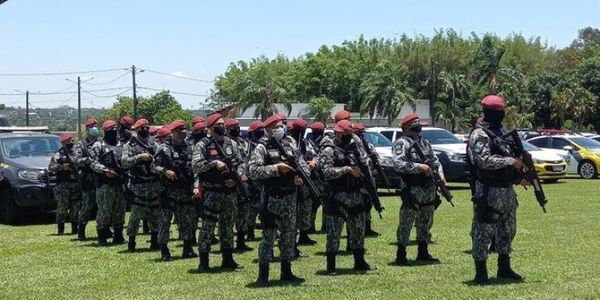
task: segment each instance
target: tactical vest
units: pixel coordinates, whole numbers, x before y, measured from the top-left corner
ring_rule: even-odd
[[[147,181],[155,178],[156,176],[151,173],[151,165],[152,161],[138,161],[129,171],[134,181]],[[132,138],[130,142],[129,141],[129,146],[133,148],[134,155],[145,153],[149,154],[153,156],[156,152],[156,148],[154,144],[143,145],[141,141],[137,140],[137,138]]]
[[[487,186],[494,187],[508,187],[512,184],[514,177],[516,174],[514,168],[511,166],[505,167],[500,169],[492,170],[483,169],[475,164],[477,175],[478,180],[482,183]],[[490,155],[507,156],[511,154],[509,149],[501,149],[502,146],[497,144],[496,142],[498,135],[488,129],[483,129],[490,139]]]
[[[289,172],[284,175],[275,177],[271,177],[264,180],[264,187],[270,189],[275,193],[280,192],[290,192],[296,189],[294,181],[295,175],[291,172]],[[274,165],[280,163],[286,163],[286,162],[281,155],[273,139],[263,139],[259,142],[264,145],[267,151],[267,155],[265,158],[265,165]],[[287,155],[291,156],[295,155],[294,151],[288,141],[284,138],[280,142]]]
[[[353,177],[351,174],[346,173],[339,178],[331,180],[327,180],[333,192],[340,192],[357,191],[361,187],[361,183],[358,179]],[[356,166],[356,161],[361,158],[356,156],[354,151],[350,151],[346,149],[339,147],[334,147],[333,162],[333,166],[337,168],[341,167],[352,166]]]
[[[416,174],[401,174],[401,177],[407,186],[414,187],[412,186],[424,187],[431,183],[431,181],[426,174],[420,172]],[[424,163],[420,159],[415,151],[411,149],[411,150],[407,155],[408,161],[415,163]],[[430,145],[425,142],[428,147],[423,147],[420,145],[424,155],[427,156],[431,156],[435,155],[432,150]],[[411,141],[405,137],[401,137],[406,140],[411,144],[418,141]]]
[[[81,179],[81,186],[82,190],[87,191],[91,190],[95,188],[95,179],[96,177],[89,164],[87,164],[80,169]],[[81,158],[90,158],[90,150],[93,144],[95,143],[96,139],[92,139],[86,138],[86,140],[80,142],[81,154]]]
[[[182,145],[175,145],[171,146],[172,151],[171,158],[173,169],[177,174],[178,178],[175,182],[167,181],[169,187],[190,190],[193,182],[191,166],[192,154],[191,148],[186,144]]]
[[[59,165],[69,164],[72,169],[71,171],[66,171],[60,170],[56,172],[56,180],[58,183],[71,182],[77,182],[78,179],[77,174],[75,169],[75,165],[70,156],[69,150],[64,147],[61,147],[58,152],[60,156],[56,163],[61,164]]]
[[[220,172],[214,168],[212,168],[206,172],[199,175],[200,181],[211,184],[218,185],[224,185],[225,180],[234,178],[230,172],[235,172],[238,170],[229,170],[229,172]],[[205,137],[203,141],[205,145],[206,160],[210,163],[218,160],[223,162],[226,158],[222,156],[217,148],[215,140],[211,138]],[[223,143],[221,146],[226,155],[233,155],[234,151],[234,147],[229,138],[225,137],[223,139]]]
[[[122,152],[122,147],[118,146],[113,146],[109,145],[104,142],[101,142],[101,147],[100,154],[98,160],[99,163],[112,170],[114,170],[118,173],[122,175],[123,171],[120,167],[120,163]],[[119,185],[123,184],[123,178],[120,176],[110,178],[103,174],[98,174],[97,179],[97,185],[99,186],[104,184],[115,185]]]

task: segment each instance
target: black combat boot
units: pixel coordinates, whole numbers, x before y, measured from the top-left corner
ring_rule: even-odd
[[[503,278],[512,279],[518,281],[522,281],[523,277],[517,273],[513,271],[511,267],[510,258],[508,254],[499,254],[498,261],[498,266],[497,277],[499,278]]]
[[[115,227],[114,230],[113,244],[122,244],[126,241],[125,240],[123,236],[123,228],[121,227]]]
[[[182,258],[186,259],[189,258],[193,258],[197,257],[196,253],[193,250],[192,245],[192,241],[190,240],[184,240],[183,243],[183,247]]]
[[[156,250],[160,249],[160,247],[158,243],[158,234],[157,232],[153,232],[151,233],[150,248],[152,250]]]
[[[353,250],[354,262],[354,270],[367,271],[372,270],[371,266],[366,262],[364,258],[365,250],[363,249],[355,249],[357,250]]]
[[[101,228],[98,228],[97,231],[97,240],[98,246],[107,246],[108,244],[106,238],[106,233],[105,229]]]
[[[77,233],[79,242],[80,241],[85,241],[86,239],[86,233],[85,231],[87,223],[80,223],[78,227],[78,231]]]
[[[147,219],[143,219],[142,221],[143,233],[145,234],[149,234],[150,232],[148,224],[148,220]]]
[[[249,226],[248,229],[247,235],[247,239],[250,241],[254,241],[256,239],[255,235],[255,231],[254,226]]]
[[[76,222],[72,222],[71,225],[71,234],[74,235],[78,233],[78,224]]]
[[[475,272],[476,272],[474,280],[473,280],[475,284],[480,285],[486,285],[490,283],[488,276],[487,267],[487,263],[484,259],[483,261],[475,261]]]
[[[259,270],[258,277],[256,283],[257,287],[265,287],[268,285],[269,271],[269,263],[265,263],[267,264],[259,264]]]
[[[371,221],[370,220],[366,222],[365,231],[365,236],[371,237],[375,237],[380,235],[380,234],[372,229],[371,225]]]
[[[491,240],[491,242],[489,248],[489,252],[492,253],[496,252],[496,243],[495,238],[494,236]]]
[[[307,231],[300,231],[298,242],[297,244],[300,245],[315,245],[317,242],[311,239],[309,236]]]
[[[134,236],[129,236],[128,247],[128,251],[131,252],[135,252],[136,250],[136,237]]]
[[[428,243],[426,242],[419,242],[418,245],[418,253],[416,259],[418,261],[424,261],[434,263],[440,263],[439,259],[433,257],[429,254],[428,249]]]
[[[294,251],[294,259],[300,259],[298,258],[306,257],[300,250],[297,246],[295,246]]]
[[[334,252],[327,252],[327,274],[330,275],[337,275],[336,264],[336,253]]]
[[[199,255],[199,259],[198,272],[202,273],[210,271],[209,262],[209,253],[207,252],[200,252]]]
[[[233,253],[232,249],[223,249],[221,250],[222,254],[222,263],[221,267],[227,269],[236,269],[241,267],[234,261],[233,257]]]
[[[254,249],[246,245],[245,240],[245,233],[242,231],[238,231],[237,234],[237,241],[236,250],[243,252],[250,251]]]
[[[304,281],[304,279],[296,276],[292,273],[291,266],[291,262],[287,261],[282,261],[281,264],[281,270],[280,281],[295,282]]]
[[[60,235],[64,235],[64,232],[65,226],[63,222],[61,222],[57,224],[57,234]]]
[[[401,266],[409,266],[411,265],[407,258],[406,247],[398,246],[396,255],[395,264]]]
[[[193,233],[191,241],[192,246],[196,246],[198,245],[197,240],[195,233],[194,231],[194,235]]]
[[[162,244],[161,247],[161,257],[162,261],[167,262],[167,261],[171,261],[172,259],[170,252],[170,251],[167,244]]]

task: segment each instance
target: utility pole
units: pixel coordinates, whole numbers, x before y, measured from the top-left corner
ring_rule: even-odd
[[[29,124],[29,91],[27,90],[25,94],[26,94],[26,125],[28,128]]]
[[[132,74],[133,94],[133,119],[136,120],[137,120],[137,112],[138,104],[136,90],[136,70],[135,65],[132,65],[131,70],[132,70]]]
[[[82,133],[81,132],[81,126],[82,122],[81,117],[81,83],[80,76],[78,76],[77,79],[77,84],[78,104],[78,115],[77,128],[78,140],[81,140]]]

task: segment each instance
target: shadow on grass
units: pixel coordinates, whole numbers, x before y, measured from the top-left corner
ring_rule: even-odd
[[[141,248],[135,248],[137,249],[133,252],[130,252],[130,251],[126,249],[121,251],[118,251],[119,254],[130,254],[132,255],[141,253],[160,252],[160,249]]]
[[[209,271],[203,272],[199,272],[197,268],[191,269],[190,269],[186,272],[189,274],[203,275],[204,274],[215,274],[228,273],[232,273],[245,270],[244,269],[243,267],[242,267],[235,269],[216,267],[211,267]]]
[[[353,254],[351,250],[349,251],[339,251],[337,252],[337,256],[349,256]],[[319,251],[314,254],[314,255],[321,256],[326,256],[327,254],[327,252],[323,251]]]
[[[439,265],[444,264],[440,261],[429,261],[413,260],[409,260],[409,265],[399,265],[394,262],[396,261],[393,261],[387,264],[388,266],[397,267],[402,267],[406,268],[417,267],[433,265]]]
[[[281,262],[281,260],[279,256],[276,257],[274,256],[271,261],[271,263],[277,263]],[[251,261],[253,264],[257,264],[259,263],[258,258],[256,258]]]
[[[490,283],[485,285],[481,285],[477,284],[472,280],[468,280],[461,282],[464,284],[468,286],[478,287],[492,286],[497,285],[501,285],[520,284],[525,283],[525,279],[521,280],[506,279],[500,278],[490,278]]]
[[[89,243],[80,245],[80,247],[84,247],[99,248],[109,248],[116,247],[126,244],[124,243],[117,244],[113,243],[109,243],[105,246],[101,246],[96,242],[92,242],[94,243]],[[95,239],[91,239],[91,241],[95,241]]]
[[[289,282],[291,281],[287,281],[275,280],[269,281],[268,285],[264,287],[263,286],[259,286],[256,282],[252,282],[246,285],[246,288],[260,289],[269,288],[273,288],[291,286],[300,286],[305,282],[305,278],[301,280],[295,281]]]
[[[170,260],[166,261],[163,261],[161,257],[153,258],[147,260],[150,262],[158,263],[162,264],[166,264],[177,261],[184,260],[197,260],[198,258],[196,257],[184,258],[181,256],[172,256]]]
[[[318,270],[315,274],[315,275],[324,276],[338,276],[357,275],[372,275],[376,274],[376,269],[371,270],[367,271],[361,270],[356,270],[352,268],[336,268],[336,274],[334,275],[329,275],[326,270]]]
[[[408,246],[416,246],[418,245],[418,241],[414,240],[410,240]],[[392,246],[396,246],[399,244],[395,241],[391,241],[393,242],[389,242],[388,245]],[[434,245],[438,243],[434,241],[431,241],[427,244]]]
[[[81,240],[77,239],[79,238],[74,238],[70,239],[70,241],[75,242],[86,242],[93,241],[97,240],[97,237],[86,237],[85,239]]]

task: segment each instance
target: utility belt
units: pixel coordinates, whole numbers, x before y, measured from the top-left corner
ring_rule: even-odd
[[[413,196],[410,192],[412,186],[408,186],[400,190],[400,196],[402,203],[401,208],[416,209],[421,207],[434,206],[435,210],[441,204],[441,200],[437,192],[433,200],[424,203],[420,203],[415,200]]]
[[[264,190],[267,195],[267,196],[274,197],[281,197],[290,195],[296,193],[297,189],[296,187],[286,187],[274,186],[270,186],[264,185]]]
[[[105,185],[109,185],[113,186],[120,185],[124,184],[122,179],[118,177],[110,178],[106,176],[102,175],[101,175],[97,177],[97,181],[96,182],[98,186]]]
[[[425,174],[422,173],[418,174],[402,174],[401,177],[406,184],[408,186],[423,187],[427,187],[431,185],[432,183],[430,179],[425,175]]]
[[[135,176],[130,179],[130,183],[133,184],[140,184],[153,183],[158,181],[158,180],[155,176],[149,177]]]

